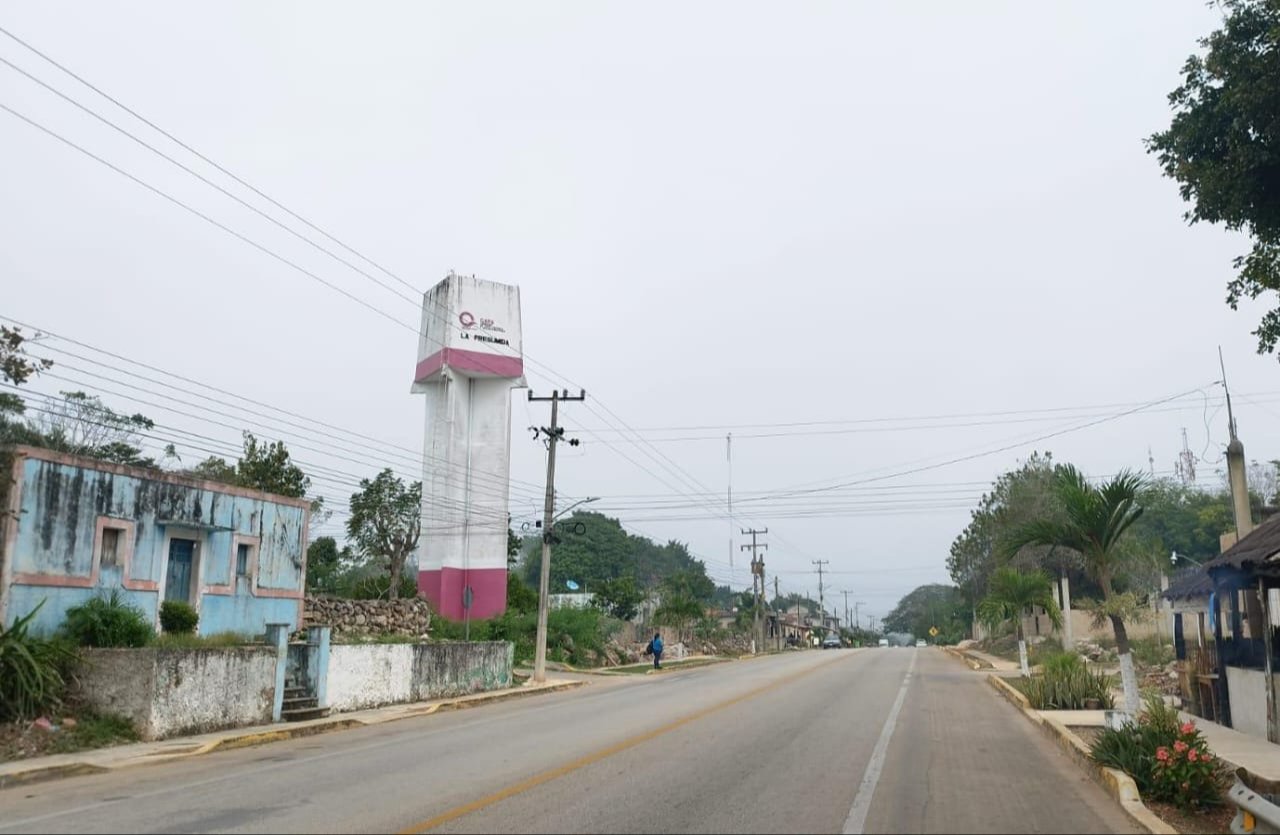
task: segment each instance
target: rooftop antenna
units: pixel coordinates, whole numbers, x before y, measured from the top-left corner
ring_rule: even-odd
[[[1175,473],[1184,485],[1194,484],[1196,477],[1196,455],[1190,448],[1186,428],[1182,427],[1182,450],[1175,465]]]

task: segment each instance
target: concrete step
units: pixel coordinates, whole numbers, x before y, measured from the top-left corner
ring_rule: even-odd
[[[328,708],[313,707],[282,710],[281,721],[302,721],[327,717],[330,712]]]
[[[305,696],[300,697],[286,698],[282,700],[282,710],[291,710],[313,708],[317,706],[318,702],[317,697]]]
[[[286,700],[293,698],[307,697],[309,694],[308,688],[298,687],[287,687],[284,690],[283,698]]]

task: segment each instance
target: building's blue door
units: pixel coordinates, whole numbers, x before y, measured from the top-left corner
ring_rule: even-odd
[[[174,538],[170,540],[165,596],[166,600],[189,602],[195,541],[188,539]]]

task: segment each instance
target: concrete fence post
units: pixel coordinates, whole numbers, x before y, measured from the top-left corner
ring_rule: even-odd
[[[308,628],[308,675],[312,693],[317,700],[317,706],[323,708],[328,707],[327,686],[331,631],[329,626]]]
[[[286,623],[268,623],[266,627],[266,642],[275,647],[277,655],[276,664],[275,687],[272,715],[272,722],[281,722],[288,656],[288,644],[290,624]]]

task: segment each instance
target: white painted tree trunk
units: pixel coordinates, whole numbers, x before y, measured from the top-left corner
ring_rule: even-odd
[[[1131,652],[1119,656],[1124,700],[1124,710],[1132,716],[1136,716],[1140,706],[1139,691]]]
[[[1030,673],[1028,659],[1027,645],[1025,640],[1019,640],[1018,645],[1021,670],[1023,677],[1029,677]]]
[[[1064,650],[1073,651],[1075,647],[1071,615],[1071,602],[1068,576],[1064,572],[1060,579],[1060,595],[1062,600],[1061,607],[1064,624]]]

